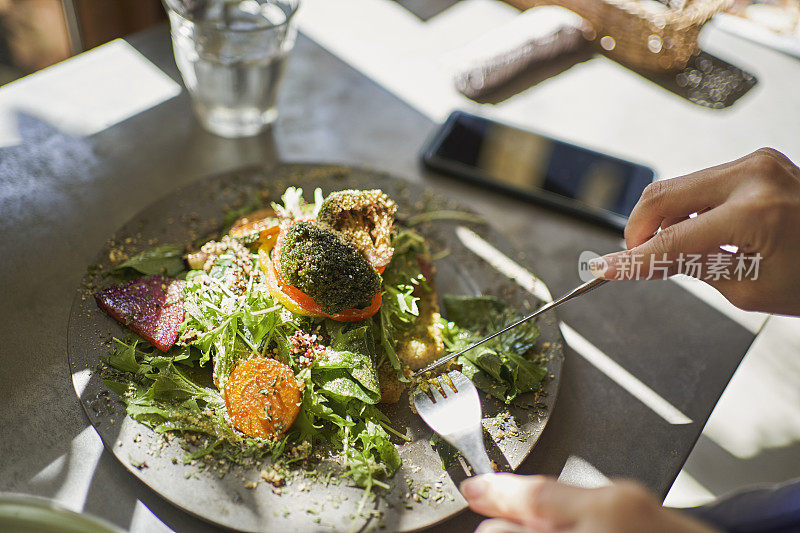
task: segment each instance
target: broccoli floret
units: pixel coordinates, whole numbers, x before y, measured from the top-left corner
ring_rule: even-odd
[[[369,262],[374,265],[386,265],[391,259],[394,250],[391,246],[392,228],[397,205],[381,190],[373,190],[345,190],[332,193],[323,202],[317,217],[317,222],[329,226],[345,235],[362,251]]]
[[[356,246],[347,239],[329,228],[307,221],[301,221],[286,230],[282,246],[280,261],[280,273],[285,282],[294,286],[313,298],[323,309],[326,313],[333,314],[349,308],[364,308],[369,306],[374,296],[380,291],[382,280],[375,268],[368,262]]]

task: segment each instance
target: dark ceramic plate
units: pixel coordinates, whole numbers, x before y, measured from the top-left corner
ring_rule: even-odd
[[[127,332],[96,307],[86,283],[113,284],[113,280],[88,273],[74,300],[68,332],[69,361],[74,387],[88,416],[106,446],[130,472],[176,506],[203,519],[238,530],[301,531],[350,529],[363,490],[346,484],[328,486],[320,482],[293,482],[276,495],[271,485],[261,481],[258,468],[237,468],[224,475],[183,464],[184,453],[177,438],[164,445],[156,432],[126,416],[124,408],[95,371],[102,356],[107,354],[109,336],[124,336]],[[309,199],[315,187],[321,187],[324,193],[345,188],[381,188],[398,202],[400,220],[426,209],[460,209],[437,193],[375,171],[339,166],[284,164],[271,169],[251,168],[205,179],[181,189],[153,203],[120,229],[99,253],[95,262],[108,268],[110,250],[122,248],[129,255],[158,244],[182,244],[205,241],[221,229],[226,210],[266,196],[276,201],[287,185],[301,186]],[[397,441],[403,461],[388,493],[368,504],[376,513],[370,522],[383,524],[390,531],[408,531],[434,525],[467,507],[456,486],[466,475],[459,461],[444,470],[440,456],[430,443],[431,431],[410,409],[406,392],[400,402],[384,409],[395,428],[403,428],[412,442]],[[439,294],[492,294],[526,311],[541,303],[484,259],[495,249],[511,255],[503,238],[486,225],[449,221],[435,221],[418,225],[442,258],[436,261],[436,281]],[[508,408],[493,399],[482,397],[487,446],[492,459],[504,470],[515,470],[535,445],[554,406],[563,358],[563,343],[553,314],[539,319],[540,345],[550,356],[547,390],[536,413],[517,407],[510,408],[519,433],[501,437],[495,416]],[[415,488],[432,487],[428,499],[406,500],[410,482]],[[247,482],[257,482],[256,488],[246,488]],[[369,519],[358,517],[361,526]]]

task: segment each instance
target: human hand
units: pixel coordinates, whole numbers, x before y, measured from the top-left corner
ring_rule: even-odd
[[[625,232],[628,250],[607,255],[589,264],[595,276],[610,279],[655,279],[682,272],[702,279],[720,291],[731,303],[743,309],[788,314],[800,314],[800,277],[796,274],[800,261],[800,169],[782,154],[772,149],[763,148],[738,160],[681,177],[655,182],[647,187],[631,214]],[[712,265],[727,264],[728,279],[712,273]],[[694,255],[703,269],[688,269],[684,259]],[[721,250],[720,245],[733,245],[739,248],[735,254]],[[666,268],[652,268],[658,264],[670,266]],[[736,273],[737,264],[744,270]]]
[[[529,533],[548,532],[583,533],[638,533],[644,531],[655,533],[715,533],[713,529],[677,512],[663,508],[644,488],[632,482],[623,482],[603,488],[589,489],[570,486],[542,476],[523,476],[502,473],[481,475],[469,478],[462,483],[460,489],[473,511],[493,518],[482,522],[475,533]]]

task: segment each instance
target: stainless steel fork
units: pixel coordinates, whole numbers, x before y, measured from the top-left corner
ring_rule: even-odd
[[[481,407],[477,390],[472,382],[459,371],[451,371],[436,378],[441,388],[431,385],[428,393],[419,388],[414,392],[413,401],[420,416],[435,432],[460,451],[471,466],[476,475],[495,472],[484,447],[481,420]]]

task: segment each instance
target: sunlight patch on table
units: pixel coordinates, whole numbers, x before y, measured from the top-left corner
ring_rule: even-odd
[[[753,458],[764,450],[784,447],[800,441],[800,360],[800,317],[771,316],[743,359],[712,413],[704,430],[704,435],[732,455],[741,459]]]
[[[473,231],[463,226],[459,226],[456,230],[456,234],[462,244],[493,267],[498,271],[517,283],[521,287],[538,299],[546,303],[552,301],[552,296],[545,284],[529,271],[508,257]]]
[[[59,475],[64,469],[66,461],[66,454],[63,454],[52,461],[31,478],[30,482],[34,485],[38,485],[47,486],[53,483],[59,476]]]
[[[88,383],[91,376],[91,369],[85,369],[73,373],[72,375],[73,385],[78,396],[78,397],[82,397],[84,391]]]
[[[95,134],[180,94],[181,86],[164,73],[124,40],[117,39],[73,58],[6,85],[0,88],[0,147],[17,145],[22,142],[14,114],[20,112],[34,116],[71,135],[84,136]]]
[[[137,500],[132,514],[130,523],[128,527],[128,531],[152,531],[153,521],[156,520],[163,525],[163,522],[156,516],[139,500]],[[171,529],[164,525],[164,531],[171,531]]]
[[[716,498],[714,494],[686,472],[682,470],[677,477],[665,499],[663,505],[669,507],[681,508],[692,507],[707,504]]]
[[[297,25],[303,33],[432,120],[443,120],[453,108],[469,105],[468,101],[456,91],[453,85],[453,73],[451,69],[437,61],[442,44],[439,40],[440,31],[431,30],[432,21],[426,24],[398,3],[388,0],[304,0],[303,7],[297,12]],[[472,8],[483,8],[487,2],[463,2]],[[433,25],[435,30],[442,30],[439,26]],[[441,12],[436,19],[445,15]]]
[[[572,328],[561,321],[560,326],[562,334],[567,344],[587,361],[665,420],[669,423],[675,425],[689,424],[693,421],[665,399],[629,372]]]
[[[52,492],[52,497],[71,509],[81,511],[84,507],[94,473],[103,450],[103,444],[92,425],[88,425],[70,442],[70,451],[66,454],[60,456],[46,466],[31,478],[30,484],[35,487],[43,487]],[[57,489],[53,491],[53,485],[57,485]]]
[[[586,460],[579,456],[571,455],[568,458],[558,478],[558,481],[569,484],[589,488],[596,488],[610,485],[611,481],[598,469]]]

